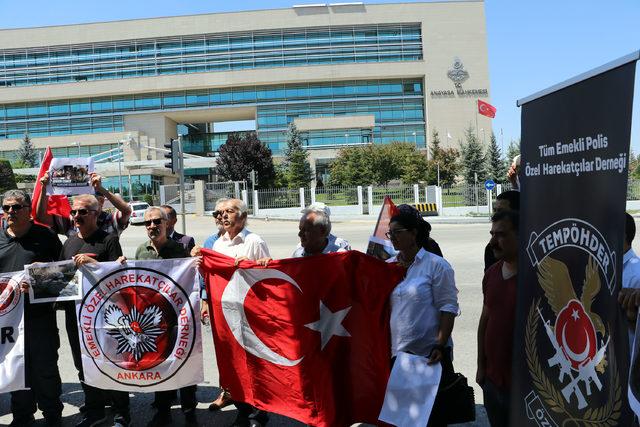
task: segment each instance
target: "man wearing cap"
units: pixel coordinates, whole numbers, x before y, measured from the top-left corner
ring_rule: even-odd
[[[130,206],[121,197],[114,194],[102,186],[102,177],[96,173],[92,173],[90,176],[91,185],[95,188],[95,196],[98,202],[99,206],[97,222],[98,228],[110,234],[117,234],[118,236],[127,228],[132,210]],[[72,218],[66,218],[56,215],[47,214],[47,196],[45,191],[42,191],[38,200],[36,208],[36,221],[47,225],[53,229],[57,234],[61,234],[69,236],[78,232],[77,228],[74,226]],[[117,210],[114,214],[109,213],[102,210],[105,199],[108,199]],[[40,181],[43,187],[47,186],[50,178],[48,172],[43,175]]]
[[[302,211],[302,216],[299,223],[299,234],[300,242],[292,257],[302,257],[335,252],[339,252],[351,250],[349,243],[343,239],[331,234],[330,209],[323,203],[313,203]]]

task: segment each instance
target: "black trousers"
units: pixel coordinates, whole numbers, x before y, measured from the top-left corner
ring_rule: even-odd
[[[250,420],[256,420],[262,424],[266,424],[269,418],[268,413],[265,411],[256,408],[249,404],[242,402],[233,402],[238,410],[238,416]]]
[[[179,389],[181,406],[183,411],[188,411],[196,408],[197,404],[196,393],[197,385],[184,387]],[[174,391],[155,392],[155,400],[158,411],[169,411],[174,395]]]
[[[25,369],[26,385],[31,389],[11,392],[11,409],[15,421],[30,420],[39,406],[46,420],[54,420],[61,417],[63,406],[60,398],[61,394],[61,381],[57,364],[58,359],[59,339],[56,323],[55,312],[51,305],[43,305],[37,308],[37,314],[25,306],[25,329],[24,333],[25,351]]]
[[[85,383],[82,366],[81,351],[78,329],[78,322],[75,307],[75,303],[70,303],[64,302],[66,330],[72,353],[74,364],[78,372],[78,376],[81,382],[85,397],[85,405],[88,417],[101,417],[104,415],[105,403],[107,399],[111,399],[113,410],[116,416],[129,417],[129,396],[128,392],[109,390],[102,390]]]
[[[484,401],[484,405],[491,427],[509,427],[510,405],[510,395],[509,391],[501,390],[490,381],[485,379],[485,383],[482,386]]]

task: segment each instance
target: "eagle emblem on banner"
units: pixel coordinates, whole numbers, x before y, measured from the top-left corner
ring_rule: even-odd
[[[525,339],[526,358],[535,389],[551,411],[561,414],[569,419],[590,425],[617,425],[621,404],[621,387],[614,356],[610,358],[610,367],[607,356],[610,338],[607,328],[601,317],[594,310],[594,302],[601,289],[601,281],[599,267],[593,256],[589,255],[584,271],[582,286],[575,287],[566,263],[547,255],[537,266],[537,277],[550,311],[555,315],[555,321],[545,318],[542,301],[538,298],[531,306],[527,320]],[[589,397],[606,389],[602,382],[606,380],[611,381],[610,394],[606,405],[595,408]],[[547,372],[557,372],[557,377],[547,376]],[[545,333],[540,333],[540,324]],[[580,291],[579,297],[575,289]]]
[[[124,314],[120,308],[115,304],[112,303],[105,308],[104,315],[105,325],[111,328],[106,332],[117,341],[117,354],[129,353],[136,361],[140,361],[146,353],[157,351],[157,339],[164,332],[160,326],[162,319],[162,312],[160,308],[156,306],[149,306],[141,314],[134,305],[129,314]]]

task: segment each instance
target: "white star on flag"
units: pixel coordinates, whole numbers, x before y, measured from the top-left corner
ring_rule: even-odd
[[[318,321],[304,325],[309,329],[320,332],[321,336],[321,350],[324,348],[334,334],[337,336],[350,337],[351,336],[347,330],[343,327],[342,322],[347,315],[351,307],[348,307],[344,309],[333,312],[320,301],[320,318]]]

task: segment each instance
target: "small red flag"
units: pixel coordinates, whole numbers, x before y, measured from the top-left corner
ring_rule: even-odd
[[[202,271],[205,275],[213,324],[212,328],[221,386],[229,389],[234,400],[246,402],[261,409],[290,417],[314,426],[348,426],[360,421],[376,425],[383,401],[390,370],[389,294],[402,279],[405,270],[394,264],[389,264],[355,251],[342,252],[310,257],[270,261],[267,269],[243,260],[237,268],[233,259],[203,248]]]
[[[478,106],[478,113],[485,116],[492,118],[495,118],[496,113],[497,109],[493,106],[490,104],[479,99],[477,100]]]
[[[48,171],[53,157],[50,147],[48,146],[46,150],[35,184],[32,196],[32,208],[31,212],[33,217],[36,218],[36,207],[42,191],[47,191],[42,186],[40,180],[44,174]],[[54,195],[48,196],[47,211],[48,214],[61,216],[66,218],[70,216],[70,212],[71,208],[67,196],[63,195]]]
[[[384,198],[382,207],[372,236],[370,237],[366,254],[380,259],[385,260],[393,256],[396,253],[391,242],[386,236],[386,234],[389,230],[389,223],[391,218],[398,213],[397,207],[393,202],[391,198],[387,194]]]

